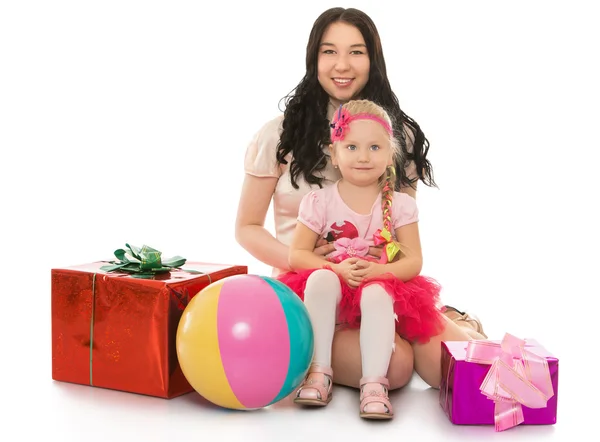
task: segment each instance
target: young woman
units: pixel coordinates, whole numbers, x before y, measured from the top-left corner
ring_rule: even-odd
[[[419,125],[401,110],[389,82],[379,34],[372,20],[364,12],[354,9],[334,8],[326,11],[317,18],[310,33],[306,56],[306,74],[287,100],[284,114],[265,123],[255,135],[247,150],[245,161],[245,178],[240,198],[236,223],[236,239],[253,257],[273,267],[273,277],[289,270],[289,248],[297,221],[300,202],[308,192],[331,185],[340,179],[339,173],[332,165],[328,148],[330,141],[330,124],[339,105],[355,98],[364,98],[375,102],[385,109],[393,122],[393,133],[400,143],[401,154],[395,164],[397,176],[395,190],[415,197],[418,180],[435,187],[431,165],[426,158],[429,145]],[[333,382],[358,388],[362,373],[359,332],[354,329],[340,329],[335,332],[332,348],[332,367],[335,374]],[[413,372],[413,353],[411,345],[396,334],[394,352],[391,358],[387,377],[391,390],[408,384]],[[332,238],[321,238],[315,245],[315,253],[323,256],[333,251]],[[264,228],[265,216],[272,202],[275,216],[275,236]],[[470,322],[461,320],[456,323],[463,326],[474,337],[482,337],[471,326]],[[370,248],[372,256],[380,256],[381,248]]]

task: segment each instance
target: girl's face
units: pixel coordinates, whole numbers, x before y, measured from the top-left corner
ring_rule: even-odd
[[[368,81],[370,69],[370,62],[365,41],[357,27],[342,22],[331,23],[324,33],[320,43],[318,61],[318,81],[330,97],[336,107],[358,96]]]
[[[351,122],[344,139],[336,142],[331,148],[332,160],[333,165],[338,166],[343,179],[348,181],[357,186],[367,186],[376,184],[385,172],[387,167],[393,164],[393,158],[389,135],[380,123],[370,120],[357,120]]]

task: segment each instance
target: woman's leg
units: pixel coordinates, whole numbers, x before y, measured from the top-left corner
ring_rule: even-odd
[[[359,388],[362,375],[362,364],[360,344],[360,331],[357,329],[342,329],[335,332],[333,344],[332,357],[332,366],[334,374],[334,383],[350,387]],[[387,375],[390,385],[389,390],[397,389],[406,386],[409,382],[413,374],[414,365],[413,350],[410,343],[395,334],[395,349],[391,357]]]
[[[428,342],[423,344],[417,343],[413,343],[415,370],[423,380],[433,388],[439,388],[441,380],[441,341],[468,341],[473,339],[465,328],[461,327],[444,315],[440,315],[445,326],[442,333],[431,338]]]

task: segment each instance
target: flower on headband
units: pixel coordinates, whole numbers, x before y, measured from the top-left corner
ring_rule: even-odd
[[[330,125],[331,129],[332,127],[331,140],[333,142],[343,140],[345,136],[345,132],[349,125],[351,118],[350,113],[345,109],[340,106],[338,111],[337,116]]]

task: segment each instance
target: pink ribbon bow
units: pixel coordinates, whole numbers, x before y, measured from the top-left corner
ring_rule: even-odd
[[[375,246],[379,245],[384,244],[387,242],[387,239],[382,236],[382,229],[378,229],[373,235],[374,244]]]
[[[517,338],[507,333],[500,344],[482,340],[469,341],[465,361],[492,365],[480,388],[481,392],[495,403],[495,431],[502,431],[523,423],[523,419],[522,405],[531,408],[543,408],[547,406],[547,402],[554,394],[547,360],[525,349],[526,341]]]
[[[338,239],[334,242],[335,251],[328,257],[336,262],[340,262],[350,257],[359,256],[363,257],[368,255],[369,245],[367,241],[360,237],[350,238],[343,237]]]

